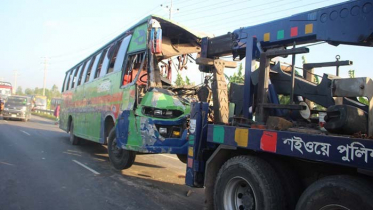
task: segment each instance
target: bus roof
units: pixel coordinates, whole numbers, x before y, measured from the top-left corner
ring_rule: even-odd
[[[152,18],[157,20],[158,21],[162,24],[168,24],[174,27],[176,27],[182,30],[191,35],[196,39],[200,39],[207,36],[211,36],[213,35],[201,32],[192,31],[192,30],[185,27],[174,21],[166,19],[162,17],[155,15],[149,15],[138,22],[122,33],[100,48],[91,54],[68,70],[67,69],[66,73],[75,68],[98,53],[105,48],[109,46],[118,39],[127,35],[137,27],[143,24],[148,22]]]

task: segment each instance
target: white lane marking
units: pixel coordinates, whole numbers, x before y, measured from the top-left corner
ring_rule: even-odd
[[[159,154],[159,155],[173,159],[178,160],[180,159],[170,156],[169,156],[165,154]]]
[[[7,120],[3,120],[7,123],[9,122]]]
[[[101,174],[100,173],[90,168],[82,163],[78,162],[80,161],[73,160],[72,161],[85,168],[93,173],[97,175]]]
[[[22,132],[30,136],[32,136],[30,134],[22,130],[19,130]]]
[[[0,164],[11,165],[9,166],[14,166],[14,165],[9,163],[0,161]]]

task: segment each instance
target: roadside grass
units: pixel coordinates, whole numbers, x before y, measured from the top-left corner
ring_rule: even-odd
[[[38,113],[32,112],[32,115],[34,115],[45,118],[56,121],[56,117],[52,115],[42,113]]]

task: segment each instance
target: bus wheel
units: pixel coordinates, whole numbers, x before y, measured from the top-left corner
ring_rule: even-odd
[[[121,148],[118,148],[117,143],[116,137],[115,126],[110,132],[108,142],[108,152],[110,161],[114,167],[115,168],[119,170],[127,169],[131,167],[135,161],[136,153],[133,151],[126,150]]]
[[[284,195],[280,181],[271,165],[259,157],[251,156],[238,156],[230,159],[222,166],[217,176],[214,191],[214,205],[217,210],[229,209],[238,210],[252,210],[256,209],[267,210],[277,209],[280,210],[284,209],[283,195]]]
[[[359,209],[372,210],[373,208],[373,189],[371,183],[365,182],[365,180],[350,176],[331,176],[319,180],[310,185],[301,196],[296,206],[296,210],[361,210]]]
[[[73,120],[70,125],[70,141],[72,145],[75,145],[79,144],[79,137],[75,136],[74,133],[74,125]]]
[[[187,155],[185,154],[177,154],[178,159],[183,163],[186,164],[187,162]]]

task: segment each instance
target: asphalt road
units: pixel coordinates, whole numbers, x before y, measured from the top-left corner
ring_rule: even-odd
[[[28,122],[16,121],[6,121],[0,118],[0,210],[25,209],[29,210],[82,209],[96,210],[119,209],[190,209],[196,210],[204,208],[204,200],[203,189],[190,188],[184,185],[185,165],[178,160],[176,156],[167,154],[157,155],[138,155],[134,165],[129,169],[121,171],[115,170],[110,164],[105,146],[91,142],[85,141],[79,146],[70,145],[67,133],[59,129],[52,121],[35,116]]]

